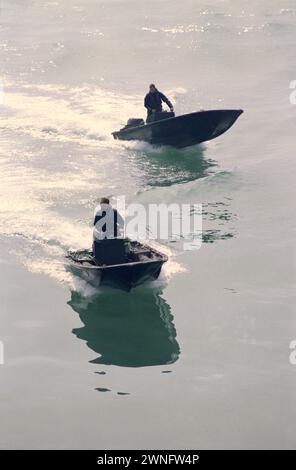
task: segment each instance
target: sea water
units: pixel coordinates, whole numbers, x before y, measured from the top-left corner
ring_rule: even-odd
[[[295,127],[296,107],[293,103],[291,82],[296,79],[295,64],[296,1],[188,0],[47,0],[1,0],[0,20],[1,87],[0,226],[0,337],[3,359],[0,365],[0,448],[12,448],[172,448],[295,448],[296,414],[295,399],[296,367],[289,362],[290,344],[296,337],[295,286]],[[125,195],[128,203],[203,203],[203,244],[199,250],[186,251],[167,240],[160,245],[170,258],[159,281],[128,293],[105,288],[97,291],[65,270],[64,257],[68,250],[91,246],[93,210],[101,196]],[[173,101],[177,115],[202,109],[241,108],[245,111],[234,126],[222,136],[199,147],[177,149],[114,141],[111,132],[120,128],[129,117],[145,117],[143,98],[151,81]]]

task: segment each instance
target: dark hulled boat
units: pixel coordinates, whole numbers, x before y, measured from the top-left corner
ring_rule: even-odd
[[[95,259],[91,250],[82,250],[74,252],[69,252],[67,258],[69,261],[68,268],[73,274],[77,275],[95,287],[102,285],[107,285],[128,290],[145,282],[157,279],[161,271],[162,265],[168,260],[167,256],[148,246],[135,241],[129,242],[129,250],[125,262],[110,265],[106,264],[98,264]]]
[[[198,144],[215,138],[227,131],[235,122],[244,110],[227,109],[225,110],[220,110],[200,111],[175,117],[173,113],[165,112],[157,113],[153,122],[145,123],[143,119],[130,119],[125,127],[117,131],[112,133],[115,139],[130,141],[131,140],[139,140],[158,145],[168,145],[181,148]]]

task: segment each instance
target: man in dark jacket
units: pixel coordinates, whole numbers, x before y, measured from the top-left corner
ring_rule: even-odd
[[[162,101],[166,103],[170,109],[171,113],[172,112],[174,111],[172,103],[169,100],[164,94],[157,90],[156,86],[152,83],[149,88],[149,93],[145,96],[144,105],[147,109],[148,114],[147,115],[147,122],[153,120],[154,114],[157,112],[161,112],[162,110]]]
[[[104,264],[108,265],[113,264],[117,264],[125,262],[126,255],[125,244],[123,236],[124,226],[124,220],[116,209],[111,206],[109,199],[104,197],[100,202],[100,206],[95,209],[94,218],[93,245],[93,250],[94,256],[98,264]]]
[[[118,211],[112,207],[108,198],[104,197],[100,201],[100,206],[96,207],[94,215],[94,232],[93,230],[94,240],[100,240],[121,238],[124,227],[124,221]]]

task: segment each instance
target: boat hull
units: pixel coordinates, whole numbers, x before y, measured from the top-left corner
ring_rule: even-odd
[[[154,250],[153,251],[158,258],[145,261],[130,262],[114,265],[94,265],[87,262],[78,262],[71,258],[71,255],[67,257],[70,261],[67,266],[67,269],[77,276],[83,279],[94,287],[98,287],[102,285],[110,286],[120,288],[125,290],[129,290],[146,282],[154,280],[158,278],[163,265],[168,260],[168,257]]]
[[[141,126],[125,129],[113,133],[114,139],[125,140],[136,140],[145,141],[151,144],[160,145],[168,145],[181,148],[198,144],[215,138],[227,131],[235,122],[243,111],[239,110],[219,110],[201,111],[170,118],[146,124]]]

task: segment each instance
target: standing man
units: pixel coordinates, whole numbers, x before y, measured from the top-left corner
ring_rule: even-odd
[[[149,93],[145,96],[144,105],[146,107],[147,111],[147,122],[153,121],[154,116],[156,112],[161,112],[162,110],[162,102],[165,102],[169,108],[171,112],[175,112],[172,104],[170,101],[164,94],[157,90],[156,86],[154,84],[150,84],[149,89]]]
[[[123,236],[124,226],[124,220],[116,209],[113,209],[108,198],[104,197],[100,201],[100,206],[95,209],[94,219],[93,242],[93,251],[96,261],[100,264],[114,264],[124,262],[126,256]]]
[[[122,237],[122,231],[124,227],[124,221],[118,211],[112,207],[108,198],[102,197],[100,201],[100,205],[95,209],[94,218],[94,240],[114,239]]]

